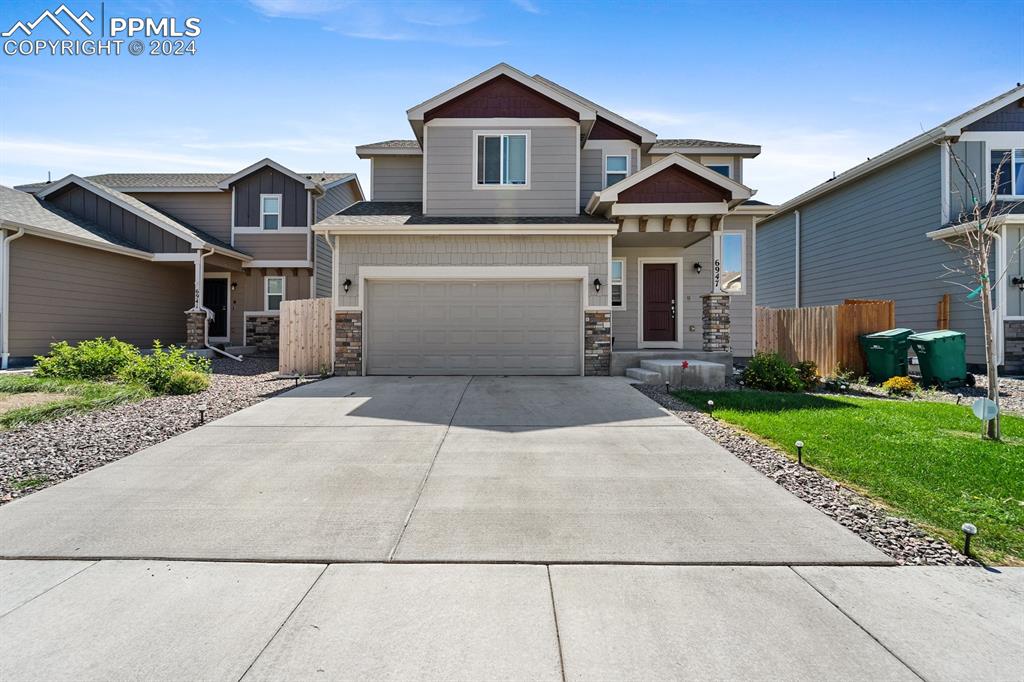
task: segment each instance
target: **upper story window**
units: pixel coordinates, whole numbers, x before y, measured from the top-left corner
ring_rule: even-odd
[[[523,131],[513,133],[477,133],[475,151],[476,179],[475,186],[500,188],[515,187],[524,188],[528,186],[528,134]]]
[[[997,195],[1009,197],[1024,197],[1024,148],[1015,149],[992,150],[990,161],[990,186],[994,186],[998,180]]]
[[[715,254],[713,280],[714,290],[721,293],[730,294],[743,294],[745,290],[746,269],[745,246],[745,233],[741,231],[721,231],[716,233],[715,240]]]
[[[280,194],[260,194],[260,227],[264,230],[279,230],[281,226],[281,212],[282,198]]]
[[[628,175],[629,171],[629,157],[625,155],[610,155],[605,157],[605,182],[604,187],[610,186],[625,179]]]
[[[717,163],[710,163],[706,165],[709,169],[719,173],[724,176],[730,178],[732,177],[732,169],[729,164]]]
[[[265,310],[270,311],[278,311],[285,296],[285,277],[281,276],[266,276],[264,280]]]
[[[622,259],[613,259],[611,262],[610,281],[611,305],[614,308],[625,308],[625,303],[624,297],[625,261]]]

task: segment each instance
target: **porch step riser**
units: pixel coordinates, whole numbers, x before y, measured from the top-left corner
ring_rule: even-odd
[[[667,382],[674,387],[708,387],[717,388],[725,385],[726,373],[726,365],[719,363],[700,361],[688,361],[688,366],[684,368],[681,360],[642,360],[641,367],[645,371],[656,372],[660,375],[659,385]]]
[[[661,373],[657,371],[653,371],[640,368],[627,368],[625,373],[627,377],[637,380],[636,382],[653,385],[660,385],[664,383]]]

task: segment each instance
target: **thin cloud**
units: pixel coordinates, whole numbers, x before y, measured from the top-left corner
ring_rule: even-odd
[[[541,14],[543,13],[539,7],[531,0],[512,0],[512,3],[520,9],[531,14]]]

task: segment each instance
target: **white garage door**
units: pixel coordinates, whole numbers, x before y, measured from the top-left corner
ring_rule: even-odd
[[[581,335],[580,283],[575,281],[495,280],[369,281],[366,295],[367,374],[493,374],[580,375]]]

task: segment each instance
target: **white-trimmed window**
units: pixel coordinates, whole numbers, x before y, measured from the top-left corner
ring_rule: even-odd
[[[279,230],[281,226],[281,217],[282,195],[278,194],[260,194],[260,225],[261,229],[270,231]]]
[[[286,281],[284,276],[268,276],[264,278],[264,309],[267,311],[276,311],[280,310],[282,301],[285,300],[285,283]]]
[[[1024,149],[1020,148],[1009,149],[991,150],[990,157],[990,188],[995,186],[997,173],[998,177],[997,197],[1024,197]]]
[[[625,179],[629,173],[629,157],[626,155],[610,155],[605,157],[605,182],[604,187],[608,187]]]
[[[529,155],[528,151],[529,137],[526,132],[492,133],[476,133],[475,139],[474,160],[476,169],[475,186],[483,188],[490,187],[528,187],[528,175]]]
[[[709,169],[719,173],[724,176],[730,178],[732,177],[732,168],[730,164],[722,163],[708,163],[707,166]]]
[[[727,294],[745,294],[746,274],[745,241],[746,235],[744,231],[720,231],[715,234],[715,253],[713,279],[713,287],[716,292]]]
[[[610,293],[611,307],[625,309],[625,274],[626,264],[624,259],[612,259],[610,263]]]

